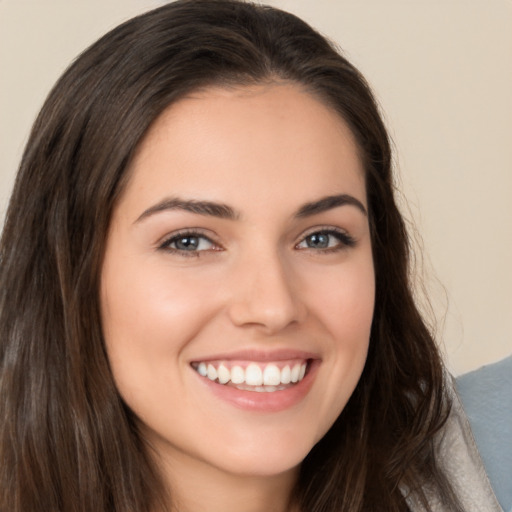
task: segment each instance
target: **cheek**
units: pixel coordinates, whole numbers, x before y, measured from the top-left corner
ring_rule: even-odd
[[[136,342],[137,335],[146,332],[156,334],[160,332],[162,337],[169,339],[181,339],[181,333],[193,328],[200,317],[200,312],[204,305],[204,288],[199,280],[192,279],[188,276],[180,279],[180,273],[173,272],[168,275],[156,266],[147,265],[136,268],[125,264],[124,268],[120,267],[105,274],[102,284],[102,309],[107,339],[112,337],[111,333],[121,331]],[[150,342],[154,339],[148,335],[144,341]]]
[[[117,260],[115,266],[111,266],[106,262],[102,282],[102,320],[106,346],[115,379],[122,394],[131,386],[149,384],[158,372],[166,373],[168,369],[162,367],[173,361],[179,363],[182,352],[211,315],[212,304],[204,300],[204,287],[201,281],[179,272],[165,272],[161,265],[152,265],[150,261],[136,265],[127,258]]]
[[[368,341],[373,316],[375,297],[375,279],[372,259],[370,254],[366,252],[363,258],[354,258],[349,264],[332,267],[308,277],[305,285],[304,296],[308,297],[309,307],[329,331],[333,340],[341,347],[348,347],[354,343],[356,349],[364,341]]]
[[[366,360],[373,317],[375,298],[375,283],[373,265],[368,264],[357,267],[336,284],[332,299],[325,306],[325,321],[332,334],[335,345],[334,351],[335,355],[335,360],[341,375],[348,374],[355,379],[354,387],[361,374]]]
[[[321,438],[332,425],[347,403],[358,382],[363,371],[366,360],[373,317],[375,294],[375,283],[372,259],[359,260],[356,264],[337,268],[323,276],[319,275],[315,283],[317,290],[314,301],[310,302],[310,310],[314,310],[316,318],[327,332],[328,346],[327,350],[328,356],[323,362],[325,372],[320,375],[318,383],[323,390],[323,401],[318,416],[322,420],[317,437]]]
[[[133,265],[128,258],[124,261],[118,259],[114,268],[106,264],[102,282],[102,318],[106,348],[116,386],[125,403],[132,409],[143,424],[160,426],[157,430],[165,431],[174,419],[162,411],[163,404],[167,404],[169,410],[181,410],[168,390],[176,390],[176,395],[184,397],[188,390],[184,383],[184,376],[189,369],[185,356],[186,348],[200,330],[211,314],[212,305],[204,300],[204,289],[201,282],[179,272],[165,272],[165,268],[150,263]],[[193,396],[184,401],[192,402]]]

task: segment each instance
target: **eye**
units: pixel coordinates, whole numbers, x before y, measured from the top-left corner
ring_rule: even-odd
[[[175,234],[168,238],[161,244],[160,244],[158,249],[179,253],[186,255],[198,255],[199,252],[221,249],[212,240],[203,234],[195,232],[180,232],[182,233]]]
[[[332,229],[323,229],[309,234],[300,242],[295,247],[299,249],[313,249],[327,251],[340,250],[347,247],[353,247],[355,244],[355,240],[345,232],[330,228]]]

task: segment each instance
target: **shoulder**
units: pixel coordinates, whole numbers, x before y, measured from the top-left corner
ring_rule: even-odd
[[[497,497],[505,511],[512,511],[512,355],[494,364],[485,366],[461,376],[456,379],[456,385],[464,410],[467,416],[486,470]]]
[[[495,496],[489,481],[475,442],[468,419],[463,409],[461,401],[457,393],[453,377],[446,372],[445,377],[446,396],[451,405],[450,413],[445,424],[437,434],[434,440],[434,451],[437,465],[448,480],[462,507],[465,512],[503,512]],[[432,512],[451,512],[439,499],[439,494],[434,487],[425,489]],[[424,512],[424,507],[411,495],[409,501],[410,509],[414,512]]]

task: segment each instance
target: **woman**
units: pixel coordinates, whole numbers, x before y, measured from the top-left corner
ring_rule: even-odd
[[[372,95],[363,77],[318,34],[291,14],[235,1],[187,0],[170,4],[127,22],[102,38],[71,66],[51,93],[34,126],[12,196],[1,243],[1,511],[151,511],[240,510],[249,511],[468,510],[465,503],[496,507],[485,481],[476,483],[479,501],[466,500],[439,456],[440,437],[450,438],[451,400],[436,347],[413,301],[408,275],[408,240],[393,194],[390,145]]]

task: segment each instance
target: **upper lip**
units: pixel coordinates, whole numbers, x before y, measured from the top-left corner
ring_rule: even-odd
[[[193,359],[191,362],[203,362],[223,360],[238,360],[243,361],[266,362],[287,360],[296,359],[302,359],[306,360],[311,359],[319,359],[319,355],[311,352],[299,350],[291,349],[263,350],[259,349],[242,349],[236,351],[224,352]]]

